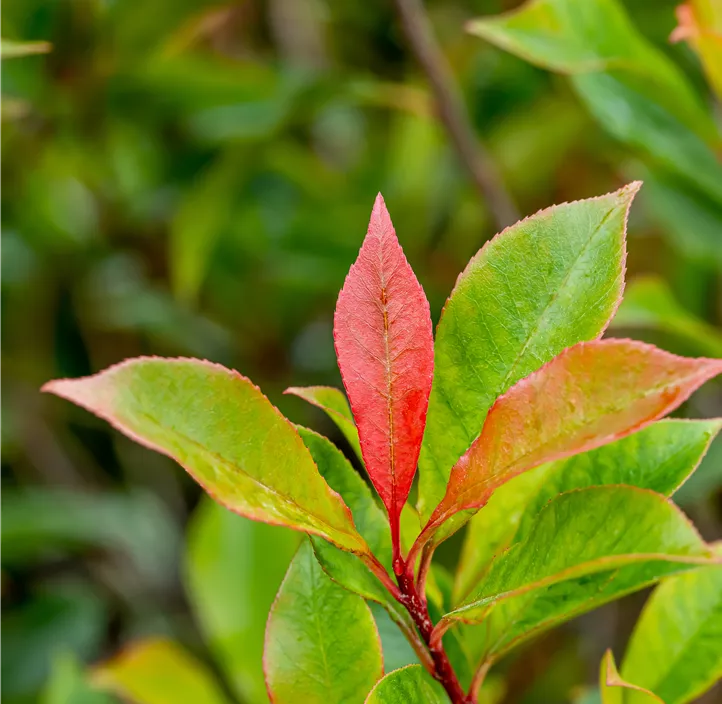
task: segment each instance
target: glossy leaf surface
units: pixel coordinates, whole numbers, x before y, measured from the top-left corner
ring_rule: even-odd
[[[569,75],[572,84],[595,118],[618,139],[630,144],[668,171],[681,175],[689,182],[718,200],[722,199],[722,167],[706,143],[715,143],[719,139],[713,122],[679,69],[635,28],[618,0],[588,0],[581,4],[574,0],[531,0],[516,11],[501,16],[475,20],[468,25],[469,31],[539,66]]]
[[[429,532],[459,511],[481,507],[487,502],[494,490],[516,475],[547,462],[590,450],[629,434],[672,411],[706,380],[722,372],[722,360],[681,358],[646,344],[627,340],[609,339],[578,344],[564,351],[541,369],[518,383],[495,403],[487,417],[482,433],[453,469],[445,497],[432,516],[424,533]]]
[[[286,526],[326,537],[339,546],[352,551],[365,552],[367,547],[354,528],[350,513],[338,495],[331,491],[320,475],[303,443],[293,427],[249,380],[235,372],[211,363],[184,359],[140,358],[124,362],[94,376],[72,380],[56,380],[45,385],[44,390],[70,400],[101,417],[134,440],[179,462],[214,499],[236,513],[252,519]]]
[[[289,387],[284,393],[297,396],[325,411],[338,427],[361,460],[363,459],[359,442],[358,432],[346,398],[341,391],[332,387],[318,386],[310,387]]]
[[[504,230],[481,249],[459,278],[443,310],[436,334],[434,382],[430,399],[427,429],[420,460],[420,485],[419,508],[425,520],[443,497],[452,467],[480,433],[486,414],[498,396],[572,344],[600,336],[619,303],[623,287],[625,251],[625,227],[628,209],[639,185],[635,183],[609,195],[550,207]]]
[[[539,631],[675,572],[714,561],[712,553],[685,516],[666,498],[649,491],[625,486],[581,488],[557,497],[544,508],[525,539],[497,557],[473,593],[464,604],[446,616],[446,620],[462,620],[468,623],[482,623],[480,656],[486,658],[498,656],[520,641]]]
[[[161,639],[153,639],[131,645],[112,660],[100,666],[93,674],[93,681],[96,685],[112,691],[123,698],[139,704],[228,704],[228,700],[208,669],[191,655],[174,642]]]
[[[184,574],[184,582],[191,606],[206,643],[236,694],[247,704],[263,704],[268,701],[263,674],[263,645],[267,617],[275,596],[301,539],[298,533],[238,516],[206,497],[193,514],[189,528]]]
[[[449,700],[441,685],[437,682],[419,665],[412,665],[389,673],[378,682],[366,700],[366,704],[408,704],[412,702],[416,704],[448,704]]]
[[[623,680],[619,674],[611,651],[607,651],[602,661],[600,669],[600,689],[602,704],[630,704],[634,701],[638,704],[665,704],[662,700],[651,692]]]
[[[454,593],[457,601],[466,596],[483,575],[494,556],[525,537],[545,504],[557,495],[574,489],[598,485],[623,484],[651,490],[669,496],[685,481],[698,465],[711,442],[722,426],[722,420],[696,421],[667,419],[655,423],[636,433],[592,451],[547,464],[512,480],[498,489],[489,501],[469,523],[457,573]]]
[[[315,557],[310,543],[304,540],[293,560],[269,615],[265,642],[264,665],[269,693],[274,704],[296,703],[301,701],[310,704],[350,704],[363,702],[375,683],[384,674],[380,641],[374,620],[364,600],[335,583],[322,570]]]
[[[622,668],[624,678],[652,691],[667,704],[682,704],[693,701],[722,677],[722,564],[698,569],[666,580],[653,593],[643,611],[628,645]],[[722,558],[722,548],[719,544],[715,546],[715,553]],[[634,704],[641,701],[633,696],[628,700]]]
[[[334,337],[339,366],[358,430],[364,461],[370,477],[388,511],[393,531],[397,529],[400,513],[408,495],[415,472],[424,429],[433,371],[433,340],[429,307],[426,297],[402,251],[383,200],[379,194],[374,205],[367,234],[357,260],[351,268],[338,299],[334,322]]]

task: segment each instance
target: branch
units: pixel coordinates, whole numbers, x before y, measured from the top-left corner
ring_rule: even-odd
[[[433,676],[441,683],[453,704],[470,704],[475,700],[465,695],[457,677],[440,640],[432,643],[432,634],[434,630],[434,626],[429,614],[425,598],[419,593],[418,588],[406,569],[397,578],[401,594],[399,601],[407,610],[414,622],[424,642],[428,647],[433,663]]]
[[[432,88],[440,117],[455,147],[459,157],[466,167],[479,191],[485,199],[500,230],[519,220],[519,214],[489,154],[474,132],[467,115],[460,92],[448,63],[433,35],[432,29],[421,0],[394,0],[405,35]]]

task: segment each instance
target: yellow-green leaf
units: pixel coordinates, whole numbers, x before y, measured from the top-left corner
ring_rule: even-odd
[[[684,704],[695,700],[722,677],[722,564],[702,568],[667,579],[654,591],[637,622],[622,664],[622,674],[625,679],[653,692],[666,704]],[[717,544],[714,548],[717,555],[722,559],[722,545]],[[643,704],[635,695],[629,699],[630,704]]]
[[[616,0],[530,0],[520,8],[502,16],[480,18],[468,24],[469,31],[538,66],[569,75],[573,86],[594,117],[617,138],[629,144],[669,172],[677,173],[718,201],[722,200],[722,168],[709,145],[718,145],[719,137],[714,121],[680,70],[639,32],[627,15],[622,4]]]
[[[206,497],[194,512],[189,528],[185,565],[185,584],[191,606],[207,645],[234,691],[247,704],[264,704],[268,701],[263,674],[263,645],[266,622],[271,605],[299,543],[300,535],[284,528],[250,520],[236,515]]]
[[[304,540],[293,560],[269,615],[265,641],[264,664],[268,689],[274,704],[361,704],[383,673],[383,664],[380,641],[374,620],[365,601],[332,581],[317,562],[309,541]]]
[[[469,623],[480,623],[483,630],[481,656],[494,659],[531,635],[626,593],[639,589],[667,575],[713,562],[717,559],[685,516],[665,497],[650,491],[624,486],[607,486],[579,489],[560,495],[544,508],[525,539],[497,557],[470,597],[459,607],[445,616],[444,622],[460,620]]]
[[[345,395],[339,390],[333,387],[317,386],[310,387],[289,387],[284,393],[297,396],[326,412],[339,428],[362,463],[363,461],[360,446],[358,432]]]
[[[98,667],[93,674],[92,681],[96,686],[106,689],[136,704],[230,704],[208,668],[174,642],[163,639],[150,639],[133,644],[109,661]]]
[[[45,385],[44,390],[74,402],[101,417],[134,440],[179,462],[214,499],[231,510],[251,519],[289,527],[325,537],[338,546],[353,552],[364,553],[369,549],[354,527],[350,512],[338,495],[327,486],[295,429],[248,379],[219,365],[190,359],[138,358],[121,363],[89,378],[56,380]]]
[[[376,503],[369,487],[353,468],[341,452],[326,438],[308,429],[297,425],[297,430],[308,448],[320,472],[331,488],[339,494],[350,508],[356,526],[372,552],[387,572],[391,572],[392,552],[388,519],[380,505]],[[312,543],[317,559],[326,573],[336,582],[353,592],[382,605],[402,631],[413,632],[414,626],[407,612],[357,556],[341,550],[321,538],[313,537]]]
[[[536,518],[546,503],[557,495],[578,488],[599,485],[622,484],[648,489],[669,496],[692,474],[722,426],[722,420],[693,420],[665,419],[627,437],[589,452],[544,465],[512,480],[497,490],[488,503],[469,523],[456,576],[454,595],[457,603],[467,595],[484,574],[494,556],[527,536]]]
[[[436,681],[419,665],[411,665],[391,672],[379,681],[366,699],[365,704],[448,704],[449,700],[442,686]]]
[[[600,688],[602,704],[630,704],[634,702],[638,704],[665,704],[661,699],[649,691],[625,681],[621,678],[617,670],[612,653],[609,649],[602,660],[600,671]]]

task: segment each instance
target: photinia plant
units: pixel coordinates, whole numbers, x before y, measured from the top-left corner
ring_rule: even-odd
[[[130,359],[89,378],[51,381],[44,389],[90,410],[133,439],[178,461],[218,503],[245,517],[298,530],[310,536],[299,547],[271,609],[266,630],[264,664],[267,690],[272,702],[476,702],[487,671],[509,650],[545,629],[623,595],[664,579],[641,621],[639,631],[680,633],[691,623],[683,646],[694,645],[695,660],[681,658],[674,640],[657,648],[667,670],[658,678],[643,655],[650,636],[635,635],[620,676],[610,653],[602,664],[601,690],[606,702],[633,691],[655,700],[671,691],[677,703],[699,694],[720,675],[721,652],[720,551],[705,542],[669,497],[692,472],[722,425],[722,420],[662,420],[704,382],[722,372],[722,360],[683,358],[629,339],[600,339],[620,303],[624,283],[626,215],[640,183],[633,183],[611,194],[548,208],[506,229],[483,247],[460,276],[444,308],[434,340],[428,301],[401,249],[382,197],[376,199],[365,241],[339,295],[334,324],[336,352],[346,394],[326,386],[287,390],[327,411],[359,456],[380,501],[331,441],[284,418],[249,379],[214,363],[190,359]],[[412,645],[419,663],[386,673],[377,627],[367,602],[380,604]],[[431,562],[437,545],[468,523],[457,574],[451,576]],[[696,589],[705,613],[684,611]],[[417,509],[408,501],[418,466]]]

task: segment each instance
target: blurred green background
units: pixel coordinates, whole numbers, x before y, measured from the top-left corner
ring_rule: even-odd
[[[42,383],[54,377],[88,375],[126,357],[147,354],[202,357],[236,368],[256,381],[285,414],[344,443],[324,415],[281,393],[288,385],[340,384],[331,340],[334,300],[361,243],[375,193],[383,192],[404,248],[429,296],[434,319],[467,261],[498,228],[435,114],[432,96],[388,0],[4,0],[1,31],[8,40],[48,40],[53,51],[2,62],[2,483],[2,688],[6,703],[59,702],[44,685],[53,669],[59,678],[68,652],[82,663],[96,663],[141,636],[164,635],[176,639],[210,668],[226,674],[225,695],[238,702],[264,701],[256,666],[265,616],[296,539],[239,524],[201,503],[198,487],[172,462],[136,446],[77,408],[39,393]],[[683,354],[722,355],[722,205],[659,170],[597,123],[564,77],[548,73],[463,32],[465,20],[518,5],[497,0],[429,0],[426,5],[439,40],[462,89],[471,122],[493,157],[522,216],[555,203],[609,192],[635,177],[648,180],[632,210],[629,228],[629,299],[612,334],[628,334]],[[624,644],[645,596],[636,595],[541,638],[505,665],[504,702],[565,702],[594,680],[603,649]],[[625,6],[644,35],[679,66],[709,109],[719,115],[696,56],[685,43],[670,44],[675,1],[626,0]],[[722,445],[718,442],[678,499],[708,539],[722,539]],[[722,415],[721,384],[712,382],[681,410],[691,417]],[[452,565],[458,540],[440,556]]]

